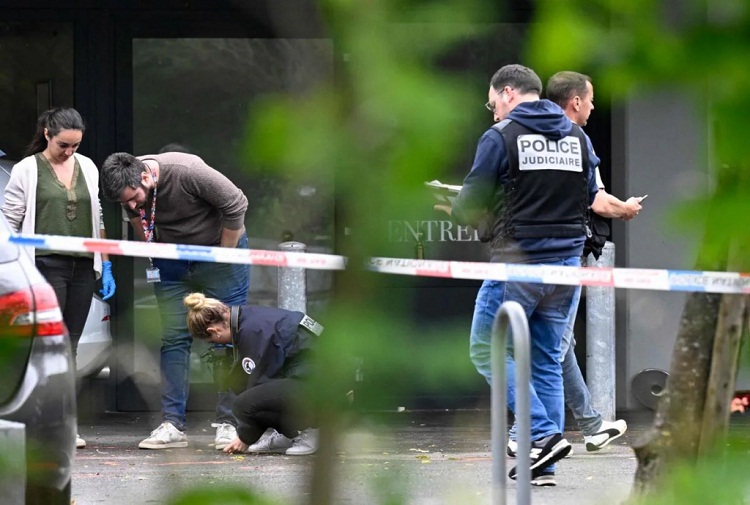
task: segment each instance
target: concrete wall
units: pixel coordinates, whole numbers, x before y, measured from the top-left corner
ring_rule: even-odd
[[[612,192],[619,197],[649,195],[639,216],[629,223],[614,222],[613,239],[617,247],[616,262],[617,267],[693,269],[698,235],[690,237],[683,232],[678,233],[670,223],[670,213],[674,205],[686,198],[707,191],[710,175],[706,144],[708,137],[706,112],[694,98],[666,90],[662,92],[637,92],[618,110],[613,113],[613,151]],[[640,408],[631,391],[631,381],[634,375],[647,367],[669,371],[672,348],[676,338],[685,295],[680,293],[638,290],[617,290],[617,348],[618,354],[617,377],[617,407],[623,409]]]

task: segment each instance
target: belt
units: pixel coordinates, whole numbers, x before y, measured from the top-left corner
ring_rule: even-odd
[[[305,315],[300,322],[299,325],[305,328],[313,333],[317,336],[320,336],[324,329],[322,325],[307,315]]]

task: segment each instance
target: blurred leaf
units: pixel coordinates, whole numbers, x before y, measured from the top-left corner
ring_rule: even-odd
[[[248,489],[221,484],[209,487],[200,487],[180,492],[178,496],[168,501],[168,505],[279,505],[281,502],[270,500]]]
[[[700,244],[699,264],[705,267],[725,266],[729,243],[743,248],[750,243],[750,233],[747,227],[737,225],[737,217],[747,215],[748,209],[750,150],[748,117],[750,113],[750,69],[743,63],[750,59],[750,12],[747,1],[717,2],[692,1],[671,4],[654,0],[639,0],[631,2],[545,0],[539,3],[537,21],[533,26],[530,54],[533,67],[549,73],[565,69],[588,71],[596,84],[598,95],[611,96],[616,103],[637,95],[639,91],[671,89],[695,101],[699,110],[705,106],[710,163],[715,169],[710,176],[718,182],[710,198],[686,201],[672,214],[676,222],[669,223],[694,236]],[[694,159],[701,160],[703,144],[697,144]]]
[[[671,468],[658,493],[647,497],[642,497],[632,502],[632,505],[703,505],[707,504],[738,505],[747,503],[747,497],[750,492],[750,486],[746,477],[748,456],[750,456],[750,444],[747,434],[748,426],[745,424],[740,431],[729,438],[724,447],[718,447],[712,456],[704,459],[695,465],[681,464]]]

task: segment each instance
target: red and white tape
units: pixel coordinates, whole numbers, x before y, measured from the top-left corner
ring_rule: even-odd
[[[470,262],[374,257],[367,260],[365,268],[375,272],[402,275],[467,279],[609,287],[647,290],[749,294],[750,290],[750,273],[649,269],[572,267],[550,265]],[[325,270],[344,270],[347,265],[347,258],[338,255],[186,245],[44,235],[8,235],[7,240],[18,245],[44,249],[77,252],[100,252],[116,255],[285,267]]]

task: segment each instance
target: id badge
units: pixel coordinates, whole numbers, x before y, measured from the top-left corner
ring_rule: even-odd
[[[160,276],[159,269],[155,267],[151,267],[146,269],[146,278],[148,283],[160,282]]]

